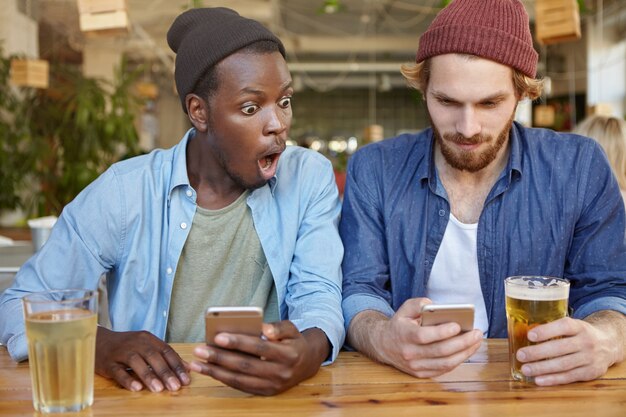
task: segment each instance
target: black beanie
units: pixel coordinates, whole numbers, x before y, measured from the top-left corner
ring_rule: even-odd
[[[260,23],[254,20],[243,17],[233,10],[222,7],[213,8],[196,8],[188,10],[178,16],[174,21],[167,34],[168,45],[176,53],[175,80],[177,89],[184,111],[186,112],[185,98],[187,94],[191,93],[198,81],[208,69],[238,50],[257,41],[270,41],[276,43],[281,54],[285,57],[285,50],[281,41]]]

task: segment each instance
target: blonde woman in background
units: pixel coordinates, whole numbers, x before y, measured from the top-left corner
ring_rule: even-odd
[[[595,139],[600,144],[607,154],[608,159],[616,177],[621,190],[622,196],[626,204],[626,121],[620,118],[611,116],[594,115],[586,118],[575,128],[573,132],[579,134]]]

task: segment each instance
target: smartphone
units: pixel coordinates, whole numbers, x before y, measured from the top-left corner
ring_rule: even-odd
[[[217,334],[223,332],[251,335],[260,337],[262,334],[263,312],[262,308],[256,307],[239,306],[237,307],[210,307],[206,310],[205,317],[205,339],[207,344],[214,345],[214,339]]]
[[[422,307],[421,324],[423,326],[430,326],[442,324],[444,323],[455,322],[459,324],[462,332],[471,331],[474,327],[474,304],[442,304],[438,305],[434,304],[429,304]]]

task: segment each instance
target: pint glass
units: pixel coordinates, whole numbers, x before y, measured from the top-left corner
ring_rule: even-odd
[[[506,310],[508,327],[509,357],[512,376],[515,380],[534,383],[534,378],[523,375],[521,371],[522,364],[517,361],[516,353],[519,348],[535,344],[527,339],[527,334],[529,330],[541,324],[547,323],[567,316],[568,308],[569,284],[567,280],[559,278],[538,276],[513,276],[505,279]]]
[[[58,290],[27,295],[23,299],[27,339],[29,348],[29,360],[33,397],[33,403],[35,410],[46,413],[57,412],[79,411],[93,404],[93,392],[95,345],[97,326],[97,291],[83,290]]]

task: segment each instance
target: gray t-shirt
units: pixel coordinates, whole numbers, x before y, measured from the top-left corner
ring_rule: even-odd
[[[166,338],[169,343],[184,342],[201,342],[205,340],[204,313],[209,306],[256,306],[264,309],[264,322],[270,322],[279,320],[277,297],[275,284],[253,223],[251,212],[245,201],[250,192],[246,191],[235,202],[224,208],[217,210],[208,210],[198,206],[177,267],[172,293]]]

